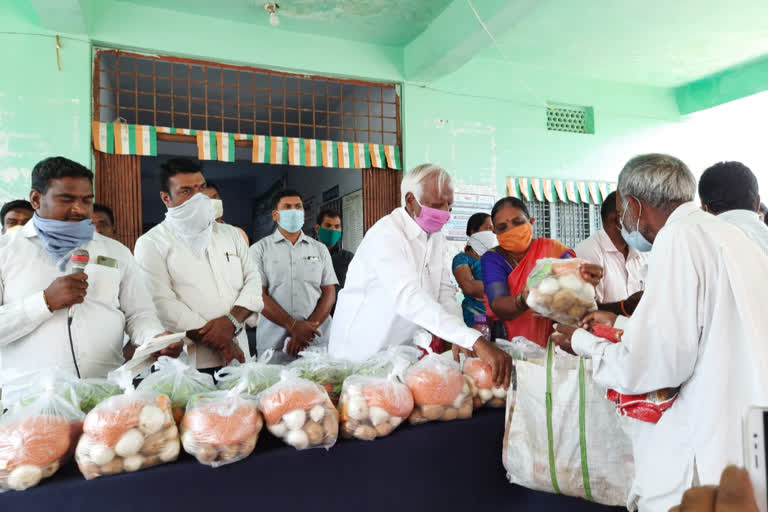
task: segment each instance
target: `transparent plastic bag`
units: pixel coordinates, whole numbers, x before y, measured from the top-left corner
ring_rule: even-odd
[[[260,393],[280,380],[280,374],[285,368],[284,366],[275,364],[269,364],[273,354],[272,350],[268,349],[257,359],[255,357],[242,364],[237,361],[233,361],[230,365],[223,368],[216,373],[217,387],[221,390],[229,390],[244,384],[244,391],[251,395],[256,396]]]
[[[172,414],[171,401],[166,395],[147,390],[140,392],[131,387],[132,378],[129,372],[120,372],[114,376],[116,384],[125,390],[124,394],[113,396],[103,401],[87,414],[83,426],[83,434],[77,446],[75,457],[81,473],[89,480],[97,477],[133,471],[176,460],[180,450],[180,443],[178,429]]]
[[[414,408],[408,420],[413,424],[437,420],[446,421],[470,418],[473,410],[472,395],[470,385],[471,380],[463,376],[457,364],[451,359],[430,353],[409,368],[406,374],[405,383],[411,391],[414,399]]]
[[[75,382],[70,389],[70,399],[82,412],[87,414],[97,405],[107,398],[123,393],[120,387],[106,379],[92,378],[87,378]]]
[[[497,408],[504,408],[507,404],[508,389],[494,385],[492,369],[488,364],[478,358],[465,358],[462,363],[462,373],[470,380],[470,388],[473,399],[473,405],[475,409],[485,406]],[[545,352],[536,344],[522,337],[518,337],[510,341],[499,339],[495,340],[495,345],[516,359],[523,359],[527,356],[536,356]],[[514,367],[510,381],[510,386],[514,393],[515,378]]]
[[[597,310],[594,286],[582,280],[580,272],[581,266],[587,262],[580,259],[555,259],[547,258],[538,261],[529,275],[527,282],[528,293],[527,304],[532,310],[541,315],[562,324],[575,326],[586,314]]]
[[[212,376],[200,372],[177,359],[163,356],[159,358],[154,365],[155,370],[137,386],[137,392],[146,392],[166,395],[170,398],[173,416],[178,426],[182,420],[188,400],[194,395],[212,391],[216,389]]]
[[[288,365],[289,368],[295,368],[300,370],[301,377],[319,384],[325,389],[334,405],[338,403],[344,380],[353,372],[354,366],[351,362],[344,360],[334,358],[329,355],[326,349],[315,349],[311,348],[299,353],[299,358]]]
[[[259,409],[262,413],[268,428],[272,434],[299,450],[321,447],[330,448],[335,444],[338,435],[339,421],[338,412],[331,402],[326,391],[318,384],[300,377],[298,368],[284,370],[279,381],[259,395]]]
[[[397,364],[401,370],[405,370],[418,361],[422,354],[421,350],[415,346],[401,345],[395,345],[376,353],[359,365],[354,372],[355,375],[364,375],[378,377],[386,377],[390,375]],[[405,364],[404,368],[402,363],[397,363],[402,360]],[[400,380],[404,380],[404,376],[399,376]]]
[[[52,374],[46,375],[39,373],[41,380],[35,382],[34,387],[39,390],[25,394],[21,401],[6,404],[9,409],[0,419],[0,491],[9,490],[24,490],[37,485],[42,479],[52,476],[71,456],[82,431],[84,414],[65,397],[57,387],[56,377]]]
[[[199,462],[213,467],[217,467],[239,461],[250,455],[255,448],[263,423],[255,400],[240,393],[246,386],[240,386],[231,390],[210,392],[193,396],[187,404],[187,409],[181,424],[181,441],[186,452],[196,457]]]
[[[389,364],[390,370],[388,375],[384,377],[365,375],[351,375],[344,382],[339,404],[342,436],[348,438],[352,437],[363,440],[370,440],[388,435],[411,415],[414,407],[413,397],[409,388],[403,383],[405,370],[411,365],[410,360],[399,355],[397,350],[388,353],[390,360]]]

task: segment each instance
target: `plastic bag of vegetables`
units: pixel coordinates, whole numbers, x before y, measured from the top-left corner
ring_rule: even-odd
[[[296,368],[283,370],[280,381],[258,395],[259,408],[263,415],[269,430],[272,434],[299,450],[320,447],[330,448],[335,444],[338,434],[339,421],[338,412],[331,402],[326,391],[318,384],[300,377]]]
[[[359,365],[354,372],[355,375],[363,375],[379,377],[387,377],[397,368],[397,375],[402,381],[404,377],[400,372],[404,372],[407,368],[416,363],[423,354],[421,350],[415,346],[401,345],[395,345],[376,353]]]
[[[255,357],[242,364],[237,361],[233,361],[230,365],[219,370],[216,374],[217,387],[222,390],[229,390],[244,384],[244,392],[256,396],[260,393],[280,380],[280,374],[285,368],[284,366],[275,364],[269,364],[273,354],[272,350],[268,349],[257,359]]]
[[[178,457],[180,449],[179,433],[171,411],[171,401],[166,395],[148,391],[140,392],[131,387],[132,378],[130,372],[120,372],[114,376],[118,385],[125,390],[124,394],[113,396],[103,401],[87,414],[83,426],[83,434],[76,448],[75,456],[79,469],[87,480],[102,476],[134,471],[159,464],[174,461]]]
[[[390,362],[391,369],[389,375],[385,377],[365,375],[352,375],[345,380],[339,404],[341,415],[341,429],[343,437],[370,440],[388,435],[411,415],[414,406],[413,397],[410,390],[402,381],[404,372],[410,364],[407,358],[398,358],[397,352],[391,352],[390,356],[396,358]]]
[[[462,363],[462,373],[468,378],[473,399],[474,408],[486,406],[497,408],[505,407],[507,399],[508,389],[494,385],[492,377],[492,367],[478,358],[465,358]],[[514,343],[506,340],[498,339],[494,344],[499,348],[510,354],[513,358],[520,359],[520,341]],[[527,342],[539,350],[543,350],[532,342]],[[514,390],[514,369],[511,384]]]
[[[294,368],[300,369],[301,377],[319,384],[326,390],[331,400],[334,405],[338,403],[344,380],[353,372],[354,366],[351,362],[331,357],[325,348],[317,349],[311,348],[299,353],[299,358],[287,366]]]
[[[588,313],[597,310],[594,286],[581,279],[581,267],[588,262],[580,259],[555,259],[547,258],[538,261],[529,275],[527,282],[529,293],[526,302],[531,309],[541,315],[567,325],[575,325]]]
[[[216,390],[212,376],[200,372],[177,359],[163,356],[154,363],[154,371],[138,385],[137,391],[167,395],[170,398],[173,416],[178,425],[182,420],[188,400],[194,395]]]
[[[120,387],[106,379],[92,378],[87,378],[75,382],[69,390],[69,396],[71,401],[84,413],[88,413],[97,405],[107,398],[123,393]]]
[[[43,382],[35,382],[43,390],[34,395],[29,393],[22,401],[6,404],[9,409],[0,419],[0,491],[11,489],[22,490],[35,486],[44,478],[52,476],[71,456],[78,439],[82,431],[84,414],[78,409],[56,389],[55,378],[51,375]]]
[[[240,394],[246,386],[242,385],[231,390],[210,392],[193,396],[187,404],[187,409],[181,424],[181,441],[186,452],[196,457],[200,463],[215,467],[239,461],[251,454],[255,448],[263,423],[255,400]]]
[[[411,391],[414,399],[414,408],[409,418],[412,424],[422,423],[435,420],[450,421],[458,418],[463,419],[472,417],[473,408],[472,396],[469,379],[464,377],[459,369],[459,365],[449,358],[430,353],[408,369],[406,374],[405,383]]]

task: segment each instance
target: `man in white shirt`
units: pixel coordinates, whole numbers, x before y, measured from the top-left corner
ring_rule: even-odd
[[[275,232],[251,246],[251,255],[260,270],[263,288],[264,309],[256,328],[257,349],[260,355],[270,348],[274,351],[272,363],[285,363],[295,359],[298,353],[310,346],[323,347],[327,345],[331,321],[330,312],[336,301],[335,287],[338,283],[329,251],[322,243],[307,236],[302,230],[305,221],[303,203],[299,193],[293,190],[283,190],[275,197],[272,217],[278,226]]]
[[[206,183],[199,162],[177,157],[166,162],[159,168],[160,197],[168,209],[165,220],[138,239],[135,248],[136,259],[144,272],[146,281],[161,320],[168,330],[175,332],[186,331],[189,339],[196,343],[197,368],[211,371],[236,359],[242,362],[248,352],[248,341],[242,324],[252,312],[258,313],[262,310],[261,283],[257,267],[250,257],[248,248],[238,231],[232,226],[215,222],[217,208],[212,200],[203,193]]]
[[[456,296],[456,289],[451,282],[451,264],[445,256],[445,237],[440,231],[450,218],[453,190],[451,178],[443,168],[431,164],[424,164],[414,169],[404,177],[401,186],[402,206],[377,222],[366,234],[349,267],[344,289],[340,293],[332,326],[329,351],[334,356],[360,362],[389,346],[411,343],[414,335],[419,329],[423,329],[465,350],[472,350],[492,367],[497,386],[509,382],[511,359],[477,331],[465,326]]]
[[[768,226],[760,219],[759,214],[761,204],[757,179],[750,169],[742,163],[730,161],[717,163],[706,170],[701,176],[698,188],[703,210],[716,215],[721,219],[738,227],[768,255]]]
[[[9,230],[23,226],[32,218],[34,211],[31,204],[25,200],[13,200],[4,204],[0,210],[0,234],[4,234]]]
[[[103,377],[123,363],[124,330],[135,344],[140,345],[163,332],[137,266],[129,250],[118,242],[94,233],[91,218],[93,203],[93,174],[82,165],[62,157],[54,157],[39,162],[32,171],[31,203],[36,213],[24,227],[0,239],[0,352],[3,370],[29,371],[57,367],[83,377]],[[70,256],[75,249],[86,249],[90,255],[84,273],[72,274]],[[182,346],[178,344],[162,354],[177,355]]]
[[[593,378],[601,385],[629,395],[642,394],[666,388],[681,388],[677,399],[656,424],[636,421],[632,429],[636,473],[629,504],[638,499],[641,512],[665,511],[680,503],[682,494],[693,484],[716,485],[721,472],[730,463],[742,463],[741,421],[749,405],[765,404],[768,397],[768,349],[763,341],[768,328],[768,317],[764,311],[764,291],[768,285],[768,258],[737,228],[701,210],[693,201],[697,181],[682,161],[667,155],[652,154],[635,157],[624,167],[618,181],[618,192],[627,210],[623,223],[629,244],[639,249],[651,248],[644,297],[630,319],[601,311],[587,316],[584,324],[605,323],[624,330],[622,341],[614,344],[594,336],[584,330],[560,325],[554,339],[562,348],[592,359]]]
[[[601,215],[603,228],[576,246],[575,251],[578,257],[599,265],[603,267],[604,273],[602,280],[595,288],[597,302],[600,304],[621,302],[634,294],[643,290],[643,271],[648,255],[638,251],[628,245],[621,235],[619,224],[621,220],[617,214],[616,192],[612,192],[605,199],[601,208]]]

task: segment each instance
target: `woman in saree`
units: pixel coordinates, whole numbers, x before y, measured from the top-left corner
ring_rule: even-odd
[[[486,252],[481,259],[484,288],[487,302],[487,312],[503,323],[507,339],[522,336],[540,345],[545,346],[553,329],[551,320],[537,316],[529,309],[526,302],[528,291],[526,287],[527,278],[537,261],[543,258],[570,258],[576,256],[573,251],[558,241],[546,238],[533,238],[533,226],[535,221],[522,201],[513,197],[507,197],[497,201],[492,210],[491,217],[499,246]],[[602,277],[602,269],[599,265],[586,264],[581,267],[582,279],[596,285]]]

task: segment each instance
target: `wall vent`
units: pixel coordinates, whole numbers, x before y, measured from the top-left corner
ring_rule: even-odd
[[[594,134],[594,112],[593,107],[556,104],[549,103],[546,111],[547,119],[547,129],[550,131],[556,131],[585,134]]]

